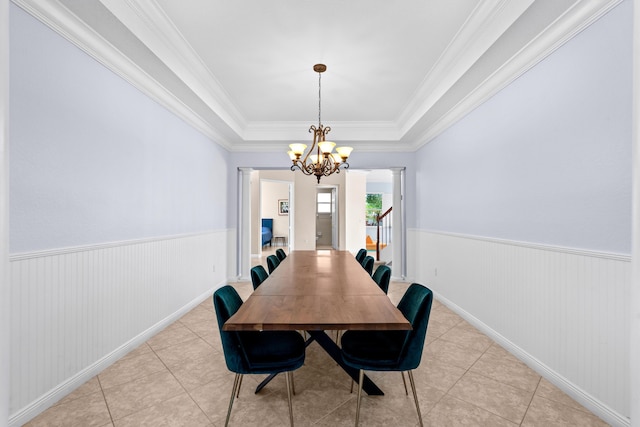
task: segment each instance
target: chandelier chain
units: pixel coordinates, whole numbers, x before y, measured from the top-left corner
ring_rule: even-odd
[[[320,127],[321,125],[321,75],[323,74],[319,73],[318,74],[319,78],[319,82],[318,87],[319,85],[318,100],[318,107],[319,111],[318,116],[318,123]]]

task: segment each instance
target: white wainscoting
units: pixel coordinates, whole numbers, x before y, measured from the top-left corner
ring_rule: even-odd
[[[227,278],[227,251],[232,233],[223,230],[199,234],[175,236],[14,255],[10,256],[11,300],[11,360],[10,425],[20,426],[44,410],[210,296]]]
[[[418,230],[408,230],[408,277],[431,288],[440,300],[590,410],[612,425],[628,426],[630,410],[629,356],[630,340],[630,301],[631,269],[630,256],[594,252],[509,241]]]

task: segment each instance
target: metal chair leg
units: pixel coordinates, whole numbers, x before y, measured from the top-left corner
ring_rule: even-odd
[[[230,402],[229,404],[228,411],[225,423],[225,427],[227,427],[229,423],[232,407],[236,393],[242,378],[242,374],[236,373],[235,375],[234,382],[231,394]]]
[[[352,378],[351,381],[350,394],[353,393],[353,389],[354,381]]]
[[[294,377],[293,372],[292,370],[289,376],[291,385],[292,393],[295,397],[296,391],[295,393]]]
[[[419,406],[417,394],[414,380],[412,371],[410,369],[408,372],[409,379],[413,394],[416,407],[419,420],[419,423],[420,427],[423,427],[423,425],[420,408]]]
[[[237,389],[236,398],[239,398],[240,389],[242,384],[243,377],[241,374],[239,381],[239,385],[238,383]]]
[[[358,390],[357,397],[356,418],[355,422],[355,426],[358,427],[359,423],[359,417],[361,401],[362,389],[364,378],[364,370],[360,368],[359,373]]]
[[[291,372],[287,371],[285,373],[287,386],[288,402],[289,409],[290,423],[291,427],[295,426],[294,425],[293,414],[292,406],[291,379],[290,373]]]
[[[401,371],[402,378],[405,390],[406,395],[408,395],[408,391],[406,382],[405,378],[404,373],[405,372]]]

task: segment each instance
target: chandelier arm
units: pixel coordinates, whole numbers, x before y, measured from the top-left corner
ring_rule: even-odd
[[[312,146],[311,146],[302,160],[303,165],[307,165],[307,161],[309,157],[312,153],[317,144],[317,139],[318,129],[313,125],[311,125],[309,129],[309,133],[314,133],[314,136]]]

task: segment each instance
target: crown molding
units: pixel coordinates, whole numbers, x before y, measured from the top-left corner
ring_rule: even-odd
[[[576,35],[623,1],[624,0],[591,0],[587,1],[578,1],[561,16],[547,27],[466,96],[425,131],[415,138],[411,144],[415,151],[431,141],[471,111],[486,101],[566,43]],[[403,139],[408,136],[405,132]]]
[[[228,94],[209,69],[155,0],[98,0],[126,26],[143,43],[219,117],[237,134],[241,135],[247,123],[231,100]]]
[[[420,120],[446,93],[509,28],[532,4],[533,0],[520,1],[516,2],[505,0],[485,0],[480,2],[444,51],[441,56],[420,85],[412,99],[407,105],[397,121],[403,135],[409,132]]]
[[[401,136],[396,125],[392,122],[359,122],[337,121],[329,124],[324,123],[325,127],[331,127],[331,137],[341,141],[345,140],[358,141],[376,141],[399,140]],[[295,122],[289,121],[287,122],[253,122],[249,123],[242,135],[242,139],[247,142],[260,140],[273,141],[283,141],[299,142],[302,140],[309,140],[309,126],[316,125],[306,121],[305,122],[297,121]]]
[[[415,152],[415,145],[395,140],[376,141],[374,142],[365,141],[343,140],[336,140],[338,145],[350,146],[354,148],[354,152]],[[288,161],[286,153],[289,149],[287,144],[295,142],[307,142],[299,138],[297,140],[288,141],[278,140],[280,141],[269,140],[239,141],[228,151],[233,152],[281,152]]]
[[[229,138],[217,130],[206,120],[197,113],[124,54],[81,20],[58,1],[41,2],[36,0],[12,0],[15,4],[40,21],[104,66],[144,93],[152,99],[171,111],[208,137],[227,149],[231,148],[236,141]]]
[[[309,140],[308,129],[312,122],[249,122],[244,119],[220,84],[169,19],[155,0],[99,0],[103,5],[129,28],[132,33],[202,100],[216,117],[207,119],[188,105],[144,70],[57,0],[44,2],[36,0],[11,0],[16,4],[151,98],[171,111],[228,151],[286,151],[288,143]],[[474,11],[422,84],[397,121],[393,122],[334,122],[329,125],[333,128],[332,136],[342,144],[349,144],[358,150],[375,152],[414,151],[432,140],[462,117],[509,84],[623,0],[582,0],[577,2],[488,77],[427,129],[419,133],[416,127],[424,115],[455,83],[508,27],[505,23],[497,27],[495,22],[514,22],[526,9],[532,0],[520,3],[503,0],[484,0]],[[471,46],[474,53],[471,59],[463,59],[462,51]]]

